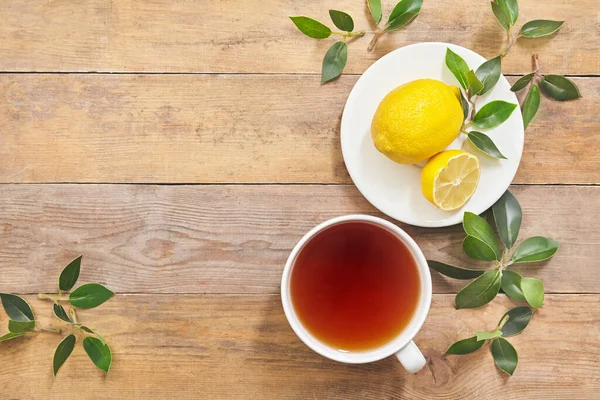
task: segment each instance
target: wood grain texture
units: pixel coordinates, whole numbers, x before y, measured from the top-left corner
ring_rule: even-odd
[[[351,186],[294,185],[224,186],[67,185],[4,185],[0,193],[0,241],[2,248],[0,254],[1,286],[4,291],[26,293],[55,290],[55,282],[62,268],[75,256],[83,254],[81,282],[100,281],[118,293],[277,293],[284,264],[293,246],[310,228],[327,219],[344,214],[363,213],[382,216]],[[599,292],[600,280],[597,270],[600,253],[600,233],[593,221],[600,212],[600,187],[528,186],[511,188],[525,212],[520,238],[538,235],[550,237],[562,243],[559,251],[550,262],[518,265],[513,268],[526,275],[543,279],[548,292]],[[474,268],[485,268],[487,264],[468,259],[462,252],[461,242],[465,235],[460,227],[433,229],[402,226],[421,246],[427,258]],[[454,293],[466,283],[457,282],[434,273],[434,293]]]
[[[6,75],[0,75],[0,182],[71,182],[298,183],[351,183],[342,159],[339,142],[340,119],[345,101],[357,78],[346,76],[331,85],[319,86],[317,76],[161,75]],[[576,82],[581,89],[583,100],[561,103],[543,99],[539,113],[527,131],[523,159],[514,183],[600,183],[598,143],[600,139],[600,79],[578,78]]]
[[[89,0],[83,2],[3,0],[0,5],[3,22],[0,26],[0,71],[96,71],[185,72],[320,73],[322,57],[335,39],[316,41],[301,34],[287,18],[292,15],[307,15],[332,26],[327,11],[334,3],[275,0],[224,1],[186,0],[125,0],[121,1]],[[497,55],[505,44],[506,35],[494,18],[488,1],[454,0],[437,0],[424,3],[421,15],[411,24],[402,30],[383,37],[374,53],[366,52],[372,33],[351,44],[347,73],[361,73],[380,56],[404,45],[427,41],[438,41],[454,43],[473,49],[487,58]],[[566,74],[598,74],[600,70],[598,15],[599,9],[597,0],[581,0],[576,2],[549,0],[543,2],[543,8],[537,1],[521,1],[518,28],[527,21],[534,19],[566,20],[565,26],[555,36],[539,39],[520,39],[505,61],[505,73],[528,73],[531,68],[530,56],[535,52],[540,53],[545,71]],[[355,18],[357,29],[372,30],[365,1],[341,0],[335,3],[335,8],[349,12]],[[384,22],[396,2],[384,2]]]
[[[429,316],[415,340],[429,361],[427,366],[414,376],[405,373],[397,360],[390,358],[366,365],[346,365],[328,360],[312,352],[294,334],[284,317],[278,295],[213,296],[209,295],[118,295],[99,308],[80,312],[78,318],[101,332],[112,348],[114,361],[110,374],[106,377],[89,362],[79,342],[55,380],[51,371],[51,357],[60,339],[51,333],[0,344],[3,366],[0,373],[3,398],[87,399],[318,399],[494,399],[500,394],[503,399],[514,400],[526,398],[563,399],[596,399],[600,384],[600,324],[599,295],[550,295],[523,334],[509,339],[519,353],[519,365],[514,376],[510,378],[495,368],[488,346],[469,356],[442,356],[453,341],[473,335],[476,330],[493,329],[502,315],[513,304],[502,296],[482,309],[454,311],[452,295],[435,295]],[[40,320],[46,325],[60,326],[60,321],[51,318],[49,304],[30,298]]]

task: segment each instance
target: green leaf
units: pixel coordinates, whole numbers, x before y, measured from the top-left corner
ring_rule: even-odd
[[[517,367],[518,363],[518,356],[516,351],[512,345],[504,338],[496,338],[492,343],[491,349],[495,364],[499,368],[503,371],[512,376]]]
[[[59,289],[63,291],[68,291],[74,286],[78,279],[80,272],[80,268],[82,256],[80,255],[68,264],[63,270],[60,275],[59,280]]]
[[[505,293],[505,294],[514,299],[520,301],[526,301],[526,300],[521,289],[521,284],[522,276],[515,272],[508,270],[504,270],[502,275],[501,288]]]
[[[582,97],[576,85],[571,80],[559,75],[545,75],[543,79],[540,82],[540,88],[544,94],[558,101],[563,101],[574,100]]]
[[[84,331],[88,333],[93,334],[104,344],[106,344],[106,342],[102,336],[100,335],[94,330],[86,326],[81,325],[80,328]]]
[[[511,27],[510,18],[506,11],[495,2],[492,1],[491,4],[492,10],[497,20],[502,27],[503,28],[508,31]]]
[[[526,129],[529,124],[537,112],[540,104],[540,94],[538,86],[534,84],[531,87],[525,100],[522,111],[524,127]]]
[[[477,131],[472,131],[468,133],[468,138],[471,143],[480,150],[486,154],[492,157],[500,159],[507,159],[499,150],[495,144],[489,136]]]
[[[480,92],[484,87],[483,83],[478,78],[473,70],[469,70],[465,75],[467,79],[469,88],[471,95],[475,95],[480,93]]]
[[[86,337],[83,342],[83,346],[85,350],[89,357],[96,366],[107,374],[109,372],[112,361],[112,355],[109,346],[97,338],[93,337]]]
[[[534,20],[528,22],[521,27],[520,34],[521,36],[529,38],[536,38],[549,35],[557,31],[563,25],[564,21],[538,20]]]
[[[339,41],[334,43],[327,52],[323,60],[322,71],[322,83],[325,83],[340,76],[347,62],[347,45],[343,42]]]
[[[480,128],[492,128],[499,125],[508,119],[517,106],[516,104],[510,103],[500,100],[496,100],[484,105],[476,114],[474,118],[474,125]]]
[[[57,347],[54,354],[53,361],[53,373],[55,377],[60,368],[68,358],[71,354],[74,348],[76,341],[76,335],[70,334],[61,341]]]
[[[54,303],[56,304],[53,304],[53,311],[55,316],[64,321],[68,323],[73,323],[73,322],[62,305],[58,304]]]
[[[457,355],[462,355],[471,353],[479,349],[484,344],[485,340],[477,340],[477,336],[474,336],[469,338],[458,341],[451,345],[445,353],[446,355],[450,354]]]
[[[354,23],[352,17],[348,14],[342,11],[334,10],[329,10],[329,14],[335,26],[340,30],[348,32],[352,32],[354,28]]]
[[[458,81],[463,89],[467,90],[469,85],[468,81],[466,77],[466,73],[470,70],[468,66],[462,57],[455,53],[449,48],[447,50],[445,60],[446,65]]]
[[[419,14],[422,4],[423,0],[401,0],[394,8],[392,12],[389,17],[387,26],[384,30],[384,32],[389,32],[394,31],[401,28],[407,24]]]
[[[375,24],[379,24],[382,18],[382,12],[381,1],[379,0],[367,0],[368,7]]]
[[[510,260],[515,263],[536,262],[546,260],[552,257],[557,251],[559,247],[559,243],[553,240],[544,237],[536,236],[537,237],[532,237],[525,240],[521,243]]]
[[[476,338],[478,341],[492,339],[502,336],[502,331],[498,330],[494,330],[496,331],[486,332],[476,332]]]
[[[518,18],[519,13],[517,0],[497,0],[498,5],[501,7],[504,12],[508,17],[511,26],[515,24]]]
[[[543,305],[544,297],[544,287],[542,281],[534,278],[529,278],[523,277],[521,280],[521,289],[528,304],[535,308],[539,308]]]
[[[482,275],[485,271],[481,270],[477,270],[465,269],[454,266],[436,261],[428,260],[428,266],[443,275],[456,279],[472,279]]]
[[[79,327],[84,331],[88,333],[94,334],[95,332],[90,328],[86,326],[82,325]]]
[[[81,286],[72,292],[69,297],[69,302],[75,307],[85,309],[97,307],[112,297],[114,293],[102,285],[97,283],[90,283]]]
[[[492,261],[497,259],[497,257],[493,250],[485,243],[479,239],[469,235],[467,235],[462,243],[463,250],[469,257],[480,260],[485,261]]]
[[[501,272],[496,270],[486,272],[463,288],[457,295],[455,299],[456,309],[471,308],[479,307],[491,301],[499,292],[501,280]]]
[[[530,307],[526,306],[519,306],[512,309],[505,313],[503,317],[500,319],[500,323],[507,315],[509,318],[508,320],[501,329],[502,336],[506,337],[513,336],[519,333],[525,329],[529,323],[533,315],[533,311]]]
[[[498,81],[501,75],[501,61],[502,59],[499,55],[485,62],[476,70],[475,74],[479,80],[483,83],[483,89],[477,94],[482,95],[486,93],[492,89]]]
[[[516,92],[523,89],[524,88],[530,83],[533,78],[535,74],[534,73],[530,73],[530,74],[525,75],[517,80],[512,86],[510,89],[511,91]]]
[[[0,342],[1,342],[24,336],[26,334],[24,333],[14,333],[10,332],[12,333],[8,333],[0,337]]]
[[[9,318],[15,321],[20,322],[24,322],[33,321],[34,319],[33,313],[31,308],[27,302],[22,298],[18,296],[12,294],[0,293],[0,297],[5,311]]]
[[[8,324],[8,328],[9,332],[14,333],[24,333],[29,332],[35,330],[36,322],[34,321],[21,322],[19,321],[9,320]]]
[[[466,120],[469,114],[469,103],[467,99],[465,97],[462,91],[459,88],[460,94],[460,100],[461,106],[463,113],[463,119]]]
[[[492,207],[493,215],[498,233],[502,241],[507,248],[512,248],[519,234],[522,221],[522,210],[516,198],[507,190]]]
[[[463,228],[466,234],[475,238],[486,244],[494,253],[496,260],[500,260],[500,251],[498,242],[492,228],[485,219],[471,212],[465,212],[463,216]]]
[[[297,16],[293,17],[289,17],[299,30],[306,35],[312,38],[319,39],[323,39],[329,37],[332,33],[330,28],[315,20],[304,16]]]

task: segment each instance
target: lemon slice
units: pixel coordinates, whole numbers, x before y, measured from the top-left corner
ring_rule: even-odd
[[[477,188],[480,176],[480,169],[479,162],[476,156],[467,152],[459,150],[448,150],[440,153],[431,158],[424,167],[421,174],[421,187],[423,195],[432,203],[437,207],[445,211],[453,211],[463,206],[472,196],[475,192]]]

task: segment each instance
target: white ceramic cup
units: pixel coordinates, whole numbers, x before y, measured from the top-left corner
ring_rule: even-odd
[[[340,362],[353,364],[375,362],[394,354],[408,372],[415,373],[425,366],[426,360],[416,345],[413,340],[425,320],[431,303],[432,291],[431,275],[424,255],[413,239],[403,230],[394,224],[380,218],[366,215],[346,215],[327,220],[314,228],[304,235],[296,245],[289,256],[285,266],[282,278],[281,289],[282,302],[285,314],[292,328],[297,335],[309,348],[325,357]],[[364,351],[339,351],[317,340],[300,322],[293,307],[290,294],[290,278],[297,256],[304,246],[319,232],[333,225],[356,221],[373,224],[394,234],[406,245],[413,257],[419,271],[421,285],[420,298],[414,314],[409,324],[396,338],[377,348]]]

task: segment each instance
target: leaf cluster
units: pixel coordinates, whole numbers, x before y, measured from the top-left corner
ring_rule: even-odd
[[[536,262],[549,259],[558,251],[559,243],[553,240],[539,236],[530,237],[521,242],[511,256],[510,251],[514,246],[520,230],[522,219],[522,210],[517,200],[508,190],[492,207],[493,215],[497,231],[504,248],[502,251],[493,229],[485,219],[473,213],[465,212],[463,219],[463,228],[466,234],[462,244],[463,251],[470,257],[477,260],[492,262],[492,267],[486,270],[480,269],[467,269],[432,260],[428,261],[430,267],[443,275],[456,279],[474,279],[458,293],[455,299],[455,307],[459,309],[480,307],[494,299],[501,289],[510,297],[518,301],[524,301],[534,308],[542,307],[544,297],[544,289],[542,281],[534,278],[524,277],[519,273],[506,269],[515,264]]]
[[[504,314],[497,326],[493,331],[477,331],[474,336],[460,340],[452,344],[445,353],[447,355],[463,355],[472,353],[480,349],[487,340],[491,340],[491,350],[496,366],[507,374],[512,375],[516,369],[518,364],[518,355],[516,349],[505,338],[519,334],[527,327],[533,315],[533,310],[527,306],[520,306],[511,309]]]
[[[522,111],[524,126],[526,129],[536,114],[540,105],[541,100],[540,91],[547,97],[559,101],[564,101],[575,100],[581,97],[580,91],[574,82],[563,76],[550,74],[544,75],[539,72],[539,60],[537,55],[532,56],[536,67],[535,71],[522,77],[512,85],[511,91],[518,92],[528,88],[527,94],[523,103]]]
[[[104,286],[98,283],[90,283],[82,285],[74,290],[65,298],[62,293],[69,292],[75,285],[79,277],[82,256],[79,256],[69,263],[61,272],[58,283],[59,293],[55,295],[39,294],[39,298],[53,301],[53,313],[60,320],[70,325],[74,330],[59,343],[55,351],[53,359],[53,372],[55,376],[74,349],[77,339],[75,332],[79,333],[83,338],[83,348],[94,364],[104,372],[108,374],[112,361],[112,356],[110,348],[102,337],[93,329],[81,324],[77,320],[75,308],[67,310],[59,301],[68,301],[72,307],[83,309],[88,309],[96,307],[102,304],[112,297],[114,293]],[[25,299],[14,294],[0,293],[2,304],[5,311],[9,318],[8,328],[10,332],[0,338],[0,342],[24,336],[30,333],[38,333],[42,331],[48,331],[60,334],[61,329],[38,328],[32,309]]]
[[[326,25],[312,18],[304,16],[293,16],[289,17],[297,28],[307,36],[316,39],[325,39],[333,35],[339,36],[341,40],[335,42],[328,50],[325,55],[322,63],[321,82],[326,83],[340,76],[346,66],[348,55],[347,39],[364,36],[366,32],[362,30],[354,31],[355,24],[353,19],[348,13],[337,10],[329,10],[329,14],[333,24],[341,31],[334,31]],[[379,37],[384,34],[395,31],[403,27],[413,20],[420,12],[423,0],[401,0],[394,8],[388,19],[386,25],[377,32],[368,48],[369,52],[373,49]],[[382,19],[382,9],[380,0],[366,0],[375,25],[379,25]]]
[[[460,101],[463,112],[464,122],[461,131],[466,134],[469,142],[486,155],[500,159],[506,159],[490,137],[484,133],[479,131],[483,129],[490,129],[498,126],[508,119],[518,105],[499,100],[493,101],[486,104],[476,111],[476,102],[478,97],[488,93],[496,84],[501,76],[502,60],[500,55],[483,63],[475,70],[471,69],[463,58],[448,48],[446,52],[445,63],[460,85]],[[480,130],[466,130],[471,126]]]

